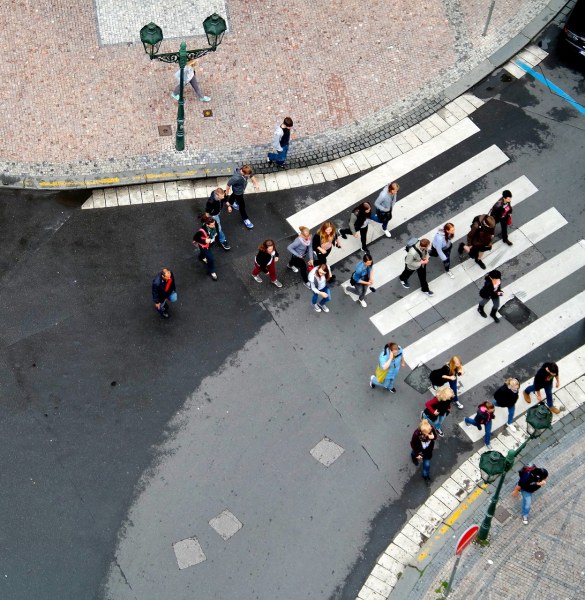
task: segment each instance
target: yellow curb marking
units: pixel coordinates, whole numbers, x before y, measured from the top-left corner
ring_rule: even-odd
[[[438,535],[434,536],[436,540],[441,539],[441,536],[448,532],[453,524],[458,520],[469,507],[483,492],[487,485],[482,483],[475,491],[471,493],[465,501],[461,503],[460,507],[453,512],[450,517],[446,520],[444,525],[438,530]],[[429,542],[429,546],[428,549],[420,553],[417,558],[420,561],[424,560],[429,554],[433,542]]]

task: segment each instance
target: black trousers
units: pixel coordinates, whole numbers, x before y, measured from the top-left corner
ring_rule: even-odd
[[[366,226],[362,228],[359,230],[362,250],[366,248],[367,246],[367,237],[368,227],[366,224]],[[353,234],[349,228],[339,229],[339,233],[345,235],[353,235]]]
[[[501,226],[501,230],[502,240],[505,242],[509,241],[508,240],[508,221],[507,223],[508,217],[506,216],[499,221],[499,222]]]
[[[429,291],[429,289],[426,277],[426,265],[421,265],[416,271],[419,279],[422,291],[425,292]],[[402,273],[399,278],[402,282],[406,283],[410,277],[415,271],[406,267]]]
[[[236,201],[239,206],[239,213],[243,221],[249,219],[246,209],[244,197],[244,194],[235,194],[235,192],[232,196],[231,201]]]
[[[289,261],[289,266],[294,266],[298,268],[302,279],[304,283],[308,283],[308,276],[307,265],[304,259],[299,257],[295,255],[291,255],[291,259]]]

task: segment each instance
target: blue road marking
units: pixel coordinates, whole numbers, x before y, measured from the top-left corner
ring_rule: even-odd
[[[585,115],[585,108],[573,99],[560,88],[536,71],[520,60],[517,60],[513,62],[526,72],[530,74],[536,79],[554,91],[558,95],[566,100],[581,113]]]

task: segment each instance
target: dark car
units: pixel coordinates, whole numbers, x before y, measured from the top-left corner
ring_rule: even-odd
[[[571,50],[585,57],[585,0],[577,0],[577,2],[570,14],[563,31],[566,47]]]

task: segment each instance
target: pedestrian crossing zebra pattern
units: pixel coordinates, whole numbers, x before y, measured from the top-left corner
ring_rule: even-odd
[[[486,271],[470,259],[457,264],[456,256],[452,256],[451,278],[444,273],[428,282],[434,296],[429,297],[416,288],[371,314],[373,303],[362,313],[381,336],[400,340],[402,328],[447,303],[454,304],[461,293],[467,290],[466,298],[474,297],[473,304],[461,306],[455,317],[447,319],[440,314],[431,332],[423,331],[422,336],[404,347],[404,358],[411,368],[434,361],[447,352],[458,355],[458,347],[494,323],[491,319],[484,319],[477,314],[477,290],[486,274],[492,269],[501,268],[505,273],[508,265],[536,249],[536,245],[562,232],[569,222],[554,204],[520,224],[509,235],[511,246],[497,240],[483,258]],[[509,162],[509,157],[496,145],[490,145],[427,184],[411,191],[395,205],[390,227],[393,231],[404,225],[419,238],[432,238],[436,230],[446,222],[454,223],[459,239],[466,233],[475,215],[486,213],[500,197],[503,189],[512,189],[514,208],[534,202],[539,193],[537,186],[525,175],[512,179],[460,211],[444,216],[424,233],[417,229],[417,218],[439,206],[451,195],[463,192],[467,186],[481,183],[487,175]],[[303,224],[314,229],[326,220],[345,221],[349,210],[392,180],[398,180],[443,154],[457,152],[459,145],[478,133],[480,129],[467,118],[449,130],[449,138],[434,137],[427,156],[424,146],[416,148],[416,156],[404,155],[383,165],[288,218],[289,224],[296,229]],[[585,320],[585,292],[580,292],[540,315],[536,320],[465,363],[465,375],[461,378],[464,385],[459,393],[463,397],[481,384],[497,374],[509,370],[512,377],[515,363]],[[570,278],[585,267],[585,240],[568,245],[566,249],[504,285],[505,295],[503,302],[513,297],[524,303],[529,302]],[[389,297],[384,292],[385,286],[396,287],[398,278],[404,267],[404,244],[381,258],[376,246],[369,246],[382,238],[381,248],[388,248],[379,224],[370,221],[367,243],[375,257],[374,283],[377,290],[376,299]],[[561,367],[562,380],[570,382],[585,374],[585,346],[554,359]],[[334,248],[327,262],[334,266],[360,250],[360,239],[351,237],[343,241],[341,249]],[[473,441],[480,439],[484,433],[464,426],[462,419],[459,424],[464,434]],[[505,408],[497,408],[494,433],[506,423]],[[358,300],[348,279],[341,284],[350,300]],[[528,406],[520,397],[516,417],[520,420]],[[463,412],[473,416],[475,404]],[[521,380],[522,388],[532,382]]]

